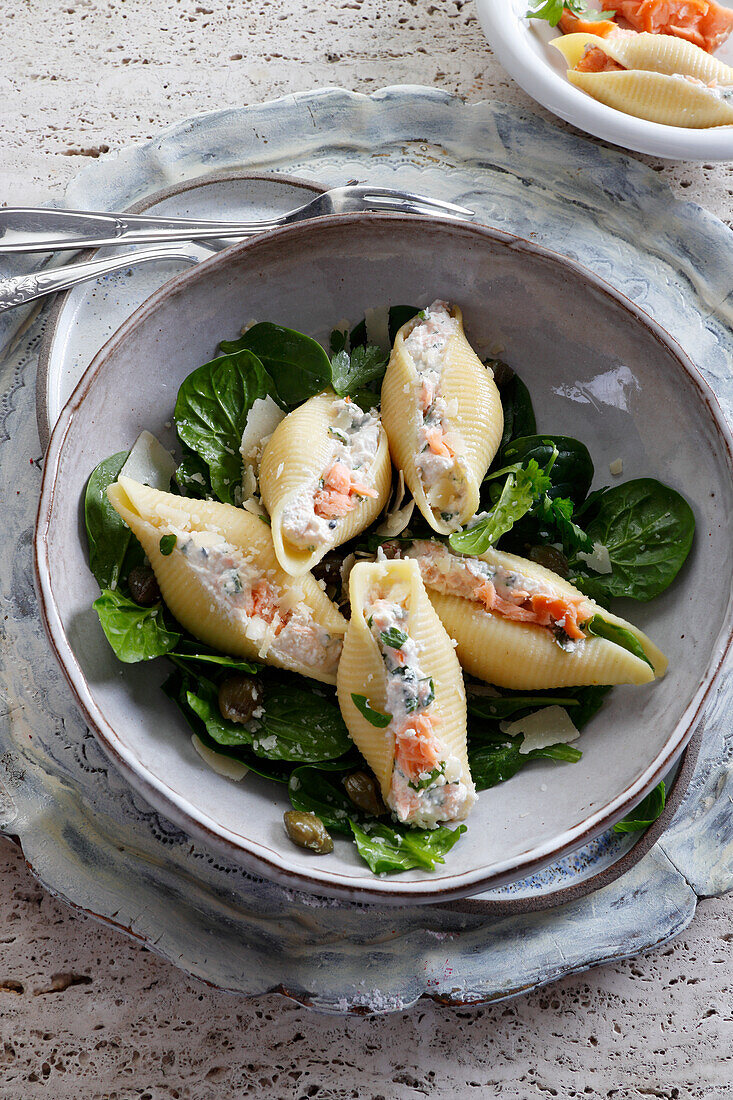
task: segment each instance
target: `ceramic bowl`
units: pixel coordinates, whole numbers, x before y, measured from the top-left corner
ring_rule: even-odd
[[[566,77],[566,64],[560,53],[548,44],[561,33],[543,20],[526,20],[525,14],[529,6],[528,0],[476,0],[477,15],[488,41],[498,60],[521,87],[540,104],[564,120],[591,134],[624,148],[663,158],[702,161],[733,159],[733,126],[696,129],[664,125],[632,117],[599,102],[571,84]],[[726,64],[733,65],[733,37],[717,51],[715,56]],[[724,6],[733,6],[730,0],[722,0]]]
[[[472,224],[377,214],[337,216],[289,227],[231,248],[165,284],[126,321],[93,360],[59,419],[46,456],[35,543],[38,593],[51,644],[90,725],[116,766],[150,802],[180,826],[253,871],[305,890],[382,903],[448,900],[525,876],[588,841],[624,814],[659,780],[685,746],[731,638],[733,553],[724,522],[733,509],[731,437],[710,390],[680,348],[650,317],[600,279],[572,262],[520,238]],[[625,477],[658,476],[685,494],[694,507],[699,531],[693,551],[675,585],[651,604],[620,608],[654,638],[671,660],[667,678],[647,688],[617,688],[582,737],[583,761],[570,767],[538,762],[508,782],[481,794],[465,835],[436,873],[412,872],[388,878],[374,878],[345,839],[329,857],[315,857],[292,846],[283,831],[284,791],[250,774],[238,785],[203,767],[181,718],[159,689],[167,662],[122,667],[113,657],[90,605],[98,592],[87,565],[80,500],[89,472],[106,455],[127,448],[145,427],[173,446],[170,423],[176,392],[183,378],[251,318],[275,321],[325,339],[335,320],[361,318],[367,308],[400,301],[424,306],[438,296],[460,303],[474,346],[501,352],[531,387],[540,429],[574,435],[589,442],[596,467],[596,485],[610,482],[609,463],[622,457]]]

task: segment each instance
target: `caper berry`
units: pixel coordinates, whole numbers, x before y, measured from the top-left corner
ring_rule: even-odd
[[[128,582],[131,598],[138,604],[145,607],[152,606],[160,600],[161,594],[154,572],[149,566],[139,565],[132,569],[128,578]]]
[[[320,819],[313,813],[290,810],[284,813],[283,818],[286,831],[290,839],[298,846],[312,851],[318,854],[327,854],[333,851],[333,840]]]
[[[528,556],[531,560],[539,564],[563,577],[568,577],[569,569],[568,561],[564,554],[554,547],[549,545],[541,545],[530,548]]]
[[[236,673],[223,680],[219,688],[218,697],[219,710],[224,719],[239,724],[245,724],[251,720],[255,711],[261,704],[263,693],[262,684],[259,678],[242,673]]]
[[[377,817],[386,813],[386,809],[382,801],[375,778],[364,771],[357,771],[343,778],[343,784],[350,799],[357,807],[365,812]]]

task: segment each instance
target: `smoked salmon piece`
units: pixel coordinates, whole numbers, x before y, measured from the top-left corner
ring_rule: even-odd
[[[601,20],[597,21],[585,20],[565,8],[559,22],[559,28],[563,34],[580,33],[592,34],[604,38],[618,30],[617,24],[612,20]],[[615,10],[615,4],[613,8],[604,4],[604,10]]]
[[[596,73],[623,70],[623,66],[611,58],[600,47],[590,47],[586,51],[582,58],[575,67],[575,71]]]
[[[715,0],[601,0],[602,10],[615,12],[628,26],[637,31],[672,35],[686,40],[710,53],[714,52],[729,36],[733,30],[733,9],[724,7]],[[596,30],[591,30],[596,24],[590,24],[587,29],[592,33],[601,34]]]

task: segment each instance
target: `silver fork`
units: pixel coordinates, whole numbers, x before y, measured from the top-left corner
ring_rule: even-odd
[[[43,252],[123,244],[141,244],[200,239],[244,237],[318,216],[341,213],[382,210],[406,213],[439,215],[461,219],[472,218],[474,212],[461,206],[409,192],[350,183],[318,194],[306,204],[278,217],[260,221],[217,221],[114,213],[53,210],[42,208],[0,208],[0,253]]]
[[[43,208],[0,208],[0,253],[44,252],[116,245],[159,243],[158,247],[129,252],[117,256],[97,258],[52,269],[0,280],[0,313],[99,276],[151,261],[184,261],[196,264],[201,257],[190,249],[165,247],[168,242],[242,238],[319,216],[346,212],[381,211],[440,216],[461,220],[472,218],[475,212],[458,205],[409,192],[350,183],[319,194],[306,204],[276,218],[258,221],[226,222],[113,213],[54,210]]]

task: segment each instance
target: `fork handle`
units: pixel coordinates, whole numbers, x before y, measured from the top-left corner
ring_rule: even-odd
[[[185,240],[244,237],[270,229],[296,219],[302,208],[275,219],[245,222],[223,222],[183,218],[166,218],[154,216],[59,210],[40,208],[7,208],[0,208],[0,254],[73,250],[110,245],[145,244]]]
[[[111,257],[97,258],[31,274],[0,279],[0,313],[25,304],[51,293],[67,289],[79,283],[150,261],[184,261],[194,264],[201,260],[201,248],[197,256],[191,249],[169,247],[143,250]]]

